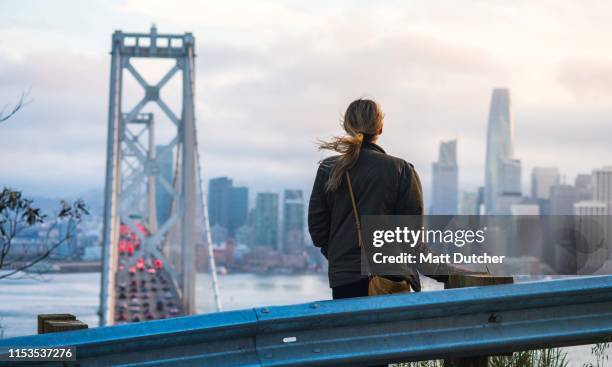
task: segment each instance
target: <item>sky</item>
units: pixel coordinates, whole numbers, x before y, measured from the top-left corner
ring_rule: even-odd
[[[146,33],[154,22],[161,33],[193,33],[196,39],[196,108],[199,144],[204,178],[228,176],[256,191],[279,191],[285,188],[300,188],[309,193],[319,160],[330,153],[317,152],[316,141],[340,134],[341,115],[352,99],[363,97],[377,99],[385,112],[384,132],[379,142],[388,152],[412,162],[421,174],[427,194],[431,184],[431,163],[436,159],[439,141],[458,138],[460,189],[473,190],[483,184],[487,114],[491,90],[497,86],[510,88],[515,137],[515,156],[523,161],[523,186],[527,192],[531,168],[538,166],[558,166],[568,183],[578,174],[612,163],[612,55],[609,37],[612,33],[612,4],[605,1],[332,1],[211,1],[113,0],[69,1],[1,0],[0,5],[0,106],[12,104],[27,90],[30,103],[13,118],[0,125],[0,186],[12,186],[37,196],[72,196],[104,186],[111,35],[114,30]],[[171,64],[148,61],[134,63],[150,82],[156,81]],[[161,93],[178,115],[180,90],[177,77]],[[143,94],[134,81],[126,77],[125,104],[135,103]],[[160,126],[160,144],[171,130]],[[157,113],[160,109],[144,108]]]

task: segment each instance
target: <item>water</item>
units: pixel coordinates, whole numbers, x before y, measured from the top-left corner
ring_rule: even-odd
[[[91,327],[98,326],[99,283],[100,279],[99,273],[74,273],[72,274],[46,274],[42,279],[19,279],[0,282],[0,322],[5,338],[33,334],[37,332],[37,315],[47,313],[71,313]],[[331,299],[331,292],[325,275],[275,275],[232,274],[219,277],[222,304],[225,310],[232,310],[274,305],[283,305]],[[211,312],[213,308],[209,276],[205,274],[197,274],[196,306],[199,313]],[[582,362],[593,361],[589,346],[566,348],[572,366],[582,366]],[[440,289],[442,285],[423,277],[423,289],[430,290]]]
[[[0,282],[0,323],[3,327],[4,337],[10,337],[35,334],[37,315],[47,313],[70,313],[76,315],[78,319],[93,327],[98,325],[99,286],[100,278],[99,273],[74,273],[70,274],[46,274],[42,279],[19,279]],[[328,286],[327,279],[325,275],[275,275],[234,274],[219,277],[222,304],[225,310],[232,310],[271,305],[283,305],[331,298],[331,291]],[[205,274],[197,274],[196,307],[199,313],[213,312],[213,307],[209,276]]]

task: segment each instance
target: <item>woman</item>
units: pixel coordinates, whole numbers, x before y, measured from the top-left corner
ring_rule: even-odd
[[[387,154],[376,142],[383,131],[383,121],[384,115],[378,103],[367,99],[358,99],[349,105],[344,116],[343,127],[348,135],[320,143],[320,148],[334,151],[340,154],[326,159],[320,163],[310,200],[308,217],[309,231],[314,243],[329,261],[329,281],[334,299],[368,296],[368,278],[361,275],[361,251],[358,245],[357,229],[346,176],[348,170],[360,215],[423,215],[423,200],[420,180],[413,166],[404,160]],[[415,292],[421,289],[417,269],[411,269],[405,278]],[[436,276],[437,280],[444,280],[445,276]]]

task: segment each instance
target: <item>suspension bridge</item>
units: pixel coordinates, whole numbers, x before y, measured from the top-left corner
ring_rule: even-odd
[[[192,34],[160,34],[154,25],[149,33],[124,33],[117,30],[112,37],[104,216],[103,233],[103,261],[101,282],[100,313],[101,326],[188,315],[195,313],[195,258],[197,246],[206,246],[212,282],[210,290],[217,312],[221,309],[205,199],[203,194],[195,117],[195,72],[194,68],[195,42]],[[135,59],[170,60],[174,63],[156,84],[150,84],[133,64]],[[156,104],[172,126],[172,135],[164,145],[158,145],[156,133],[159,129],[159,116],[141,111],[149,104]],[[179,114],[162,98],[162,89],[174,78],[180,78],[181,94]],[[124,81],[127,74],[132,77],[143,90],[143,97],[133,106],[126,106],[126,90]],[[160,168],[169,161],[174,163],[169,174]],[[168,198],[167,202],[157,203],[157,197]]]

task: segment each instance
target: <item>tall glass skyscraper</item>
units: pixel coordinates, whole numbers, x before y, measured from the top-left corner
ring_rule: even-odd
[[[304,243],[305,209],[302,190],[284,190],[283,223],[283,249],[285,253],[294,254],[301,254],[304,250]]]
[[[492,93],[489,113],[487,137],[485,177],[485,214],[507,214],[505,209],[509,208],[509,203],[521,198],[521,161],[514,158],[513,143],[514,145],[513,126],[510,111],[510,99],[509,90],[504,88],[495,88]]]
[[[233,184],[232,180],[228,177],[217,177],[219,178],[214,178],[209,181],[208,190],[208,202],[209,220],[211,226],[218,225],[224,227],[225,229],[229,229],[230,208],[230,201],[231,191]]]
[[[255,237],[255,245],[260,246],[268,246],[274,249],[278,249],[278,194],[274,193],[258,193],[256,197],[256,201],[254,217]]]
[[[229,235],[235,235],[237,229],[246,224],[248,209],[248,187],[239,187],[233,186],[233,180],[227,177],[214,178],[209,181],[208,196],[209,219],[212,226],[217,225],[226,229]]]
[[[433,172],[432,179],[432,204],[430,210],[430,214],[437,214],[452,215],[457,214],[458,208],[458,176],[457,153],[457,140],[453,140],[440,143],[438,161],[433,163],[432,168]]]
[[[249,193],[248,187],[240,186],[233,186],[230,191],[229,210],[229,230],[231,234],[235,235],[236,231],[247,223]]]

